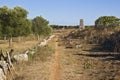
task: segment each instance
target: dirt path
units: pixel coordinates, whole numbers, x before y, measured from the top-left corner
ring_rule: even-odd
[[[53,72],[54,76],[54,79],[52,80],[59,80],[59,57],[58,46],[58,42],[56,42],[56,46],[55,57],[54,70],[54,74]]]
[[[54,60],[52,67],[53,72],[52,70],[51,72],[51,76],[52,74],[51,79],[52,80],[59,80],[59,74],[60,76],[59,72],[60,74],[59,69],[60,69],[59,62],[59,55],[58,46],[58,42],[56,42],[55,57]]]

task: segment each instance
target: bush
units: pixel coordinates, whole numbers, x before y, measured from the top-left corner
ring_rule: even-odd
[[[103,42],[102,46],[104,50],[108,50],[114,52],[120,52],[120,31],[116,32],[114,34],[110,35],[110,37],[104,41],[104,44]]]
[[[47,36],[51,34],[52,30],[52,28],[48,25],[49,23],[47,20],[40,16],[35,17],[32,21],[32,30],[33,34],[38,35],[42,35]]]

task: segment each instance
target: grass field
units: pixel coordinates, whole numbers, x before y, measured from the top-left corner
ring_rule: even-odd
[[[18,38],[13,38],[12,46],[10,48],[9,45],[9,41],[7,40],[0,40],[0,50],[7,51],[11,50],[9,49],[14,49],[14,53],[21,52],[25,51],[25,50],[33,48],[35,45],[41,42],[41,39],[42,41],[44,37],[42,37],[38,40],[33,36],[29,36],[27,37],[21,37],[23,38],[19,41],[18,42]]]

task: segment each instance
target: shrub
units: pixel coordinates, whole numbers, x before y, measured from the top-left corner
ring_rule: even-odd
[[[110,37],[104,41],[104,43],[102,45],[103,49],[108,50],[114,52],[120,52],[120,31],[116,32],[114,34],[110,35]]]

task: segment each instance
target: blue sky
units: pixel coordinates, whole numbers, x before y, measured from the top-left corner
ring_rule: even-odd
[[[85,25],[94,25],[94,22],[98,17],[103,16],[115,16],[119,18],[120,18],[120,11],[119,7],[120,3],[120,0],[0,0],[0,7],[4,6],[5,5],[11,8],[15,7],[16,6],[20,6],[24,8],[29,12],[28,17],[29,18],[31,19],[36,17],[37,16],[41,16],[47,19],[50,23],[50,24],[65,25],[79,25],[79,21],[80,19],[84,19]]]

